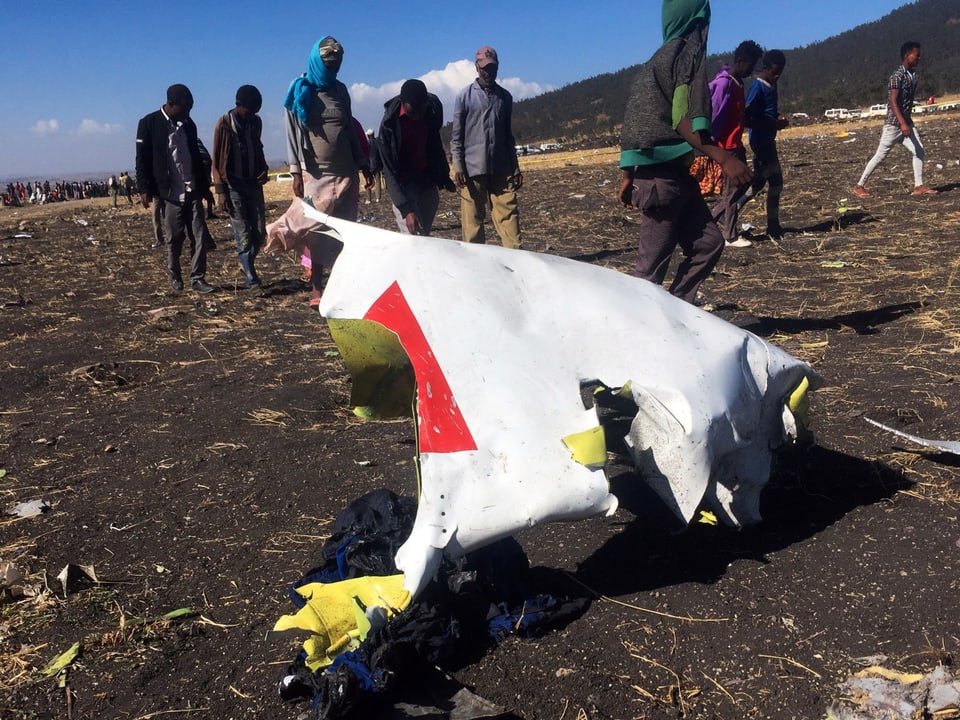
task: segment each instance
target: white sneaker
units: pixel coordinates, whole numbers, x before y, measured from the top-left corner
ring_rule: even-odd
[[[728,247],[741,248],[751,247],[753,243],[749,240],[743,237],[739,237],[733,241],[728,241],[724,244]]]

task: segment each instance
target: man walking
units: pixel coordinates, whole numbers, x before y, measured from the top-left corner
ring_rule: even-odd
[[[457,95],[454,106],[451,148],[456,184],[460,189],[462,237],[465,242],[485,243],[484,224],[488,204],[494,225],[504,247],[520,249],[521,243],[517,191],[521,188],[523,180],[519,167],[512,130],[512,95],[496,82],[499,65],[498,55],[492,47],[484,46],[477,51],[475,66],[479,77]]]
[[[780,201],[784,184],[782,168],[779,158],[776,140],[777,132],[789,125],[788,119],[779,112],[778,93],[778,82],[784,70],[786,61],[784,53],[779,50],[769,50],[763,55],[761,72],[748,91],[746,99],[745,123],[749,129],[749,141],[753,156],[754,182],[739,202],[741,206],[767,186],[766,210],[767,220],[766,235],[775,242],[782,239],[784,232],[780,222]]]
[[[753,40],[746,40],[735,49],[732,67],[725,64],[714,79],[709,84],[712,108],[711,128],[713,137],[717,144],[745,163],[746,153],[742,138],[744,130],[745,98],[743,79],[752,74],[757,63],[763,54],[762,48]],[[717,219],[727,247],[748,247],[752,243],[745,238],[738,237],[737,221],[739,192],[735,183],[727,181],[723,183],[722,193],[713,214]]]
[[[258,114],[262,105],[262,95],[253,85],[243,85],[237,90],[234,108],[219,118],[215,126],[212,161],[212,170],[218,210],[229,214],[236,242],[238,257],[248,288],[256,289],[262,285],[253,263],[265,240],[265,208],[263,185],[267,181],[268,169],[261,140],[262,122]]]
[[[379,133],[379,156],[399,231],[406,234],[429,235],[439,204],[439,188],[455,191],[440,133],[443,123],[442,104],[438,97],[428,92],[423,82],[417,79],[410,79],[403,83],[400,94],[387,102]]]
[[[915,196],[934,195],[937,191],[925,185],[923,179],[924,149],[912,119],[912,111],[916,85],[916,77],[914,71],[920,60],[920,43],[909,40],[901,46],[901,64],[889,79],[889,102],[879,144],[875,154],[869,161],[858,183],[853,191],[856,196],[863,198],[871,196],[864,186],[872,173],[894,145],[903,144],[913,155],[912,163],[915,187],[911,194]]]
[[[174,84],[167,89],[167,101],[160,109],[145,116],[139,121],[136,142],[136,164],[137,182],[143,207],[147,209],[156,197],[163,200],[164,233],[167,241],[168,259],[171,287],[178,292],[184,288],[181,272],[180,257],[185,237],[189,235],[191,256],[191,287],[198,293],[211,293],[214,288],[205,281],[206,263],[206,249],[202,240],[204,224],[202,201],[204,194],[209,193],[209,185],[204,172],[193,172],[202,167],[196,126],[189,116],[194,103],[191,92],[184,84]]]
[[[675,248],[679,247],[683,255],[669,289],[670,294],[694,304],[699,286],[714,268],[726,246],[695,179],[689,174],[689,162],[695,149],[719,164],[727,177],[738,186],[745,186],[753,177],[744,162],[717,145],[710,134],[711,102],[705,69],[706,43],[711,13],[709,0],[693,0],[681,3],[663,0],[661,16],[664,43],[640,69],[628,100],[621,135],[619,202],[627,207],[635,207],[644,213],[639,228],[638,261],[634,275],[659,285],[664,283]]]

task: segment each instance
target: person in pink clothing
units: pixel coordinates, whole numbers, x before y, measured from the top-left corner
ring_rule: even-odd
[[[712,105],[711,134],[718,145],[746,163],[746,153],[743,141],[745,109],[745,96],[743,79],[752,74],[763,53],[761,46],[752,40],[746,40],[735,49],[733,67],[726,64],[709,84]],[[727,246],[738,247],[747,247],[751,244],[749,240],[738,237],[737,222],[739,209],[736,201],[739,194],[735,183],[725,182],[721,196],[713,213],[718,223]]]
[[[283,216],[267,227],[266,249],[273,251],[308,249],[311,262],[311,305],[319,305],[323,267],[332,265],[339,251],[338,244],[315,232],[319,224],[304,217],[299,199],[310,198],[318,210],[336,217],[353,221],[357,220],[359,205],[359,171],[369,177],[368,163],[354,128],[350,97],[346,86],[335,78],[342,64],[344,51],[340,43],[331,36],[325,36],[312,46],[306,73],[292,82],[284,102],[288,153],[295,200]]]

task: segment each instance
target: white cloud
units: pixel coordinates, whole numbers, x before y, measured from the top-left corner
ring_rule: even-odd
[[[452,119],[453,105],[457,93],[476,78],[476,71],[473,61],[464,59],[448,63],[442,70],[432,70],[417,78],[423,81],[429,91],[439,97],[444,107],[444,119],[446,123]],[[349,87],[354,115],[366,126],[377,130],[383,114],[383,103],[398,94],[402,83],[408,78],[403,78],[375,87],[360,82]],[[499,83],[512,93],[515,101],[535,96],[554,89],[552,86],[544,86],[534,82],[527,82],[515,77],[497,79]]]
[[[121,125],[110,123],[100,123],[92,119],[83,119],[77,129],[75,134],[82,135],[108,135],[120,133],[123,129]]]
[[[36,135],[43,136],[58,134],[60,130],[59,120],[54,119],[47,120],[38,120],[30,130]]]

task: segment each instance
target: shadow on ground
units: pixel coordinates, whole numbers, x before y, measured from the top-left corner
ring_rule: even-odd
[[[710,584],[720,579],[733,560],[749,559],[766,564],[768,554],[808,540],[859,507],[881,502],[911,486],[899,472],[880,464],[856,458],[820,446],[781,454],[776,471],[761,495],[762,524],[741,531],[692,522],[685,530],[635,473],[624,473],[612,479],[611,486],[624,508],[637,517],[583,562],[577,572],[577,579],[602,595],[613,596],[649,591],[667,586],[690,582]]]
[[[924,306],[919,302],[909,302],[892,305],[870,310],[863,310],[824,318],[811,317],[797,318],[757,317],[744,323],[737,323],[743,329],[762,337],[768,337],[777,333],[797,334],[808,331],[839,330],[845,327],[853,329],[859,336],[875,333],[877,326],[888,324],[913,313]]]

